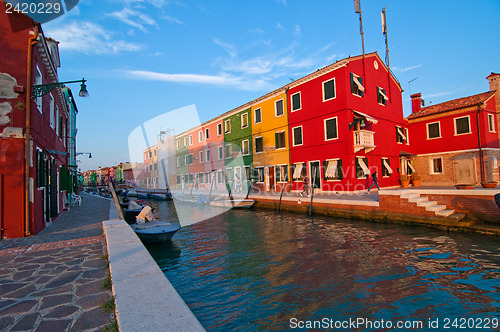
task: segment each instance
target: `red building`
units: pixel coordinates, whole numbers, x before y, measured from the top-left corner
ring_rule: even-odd
[[[422,108],[421,94],[412,95],[412,113],[408,118],[411,127],[412,141],[412,152],[417,155],[415,162],[416,169],[420,175],[422,183],[426,185],[455,185],[459,184],[474,185],[486,182],[498,182],[499,178],[498,160],[500,156],[499,142],[500,134],[499,130],[500,74],[493,73],[487,77],[490,83],[490,91],[471,96],[461,98]]]
[[[290,84],[287,93],[288,105],[289,137],[292,190],[302,190],[302,177],[307,174],[318,190],[332,192],[351,192],[365,189],[370,175],[377,170],[380,187],[399,186],[400,154],[404,155],[409,148],[408,125],[403,115],[400,85],[376,53],[371,53],[364,56],[349,57],[323,68]]]
[[[18,13],[6,14],[5,2],[0,2],[0,33],[1,39],[0,60],[0,208],[1,236],[9,238],[27,236],[38,233],[67,206],[67,191],[69,183],[67,136],[69,112],[63,95],[59,87],[40,97],[33,98],[33,85],[58,82],[58,68],[60,64],[57,42],[44,36],[42,28],[27,16]]]

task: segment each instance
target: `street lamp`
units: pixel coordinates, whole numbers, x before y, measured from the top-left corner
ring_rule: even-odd
[[[86,84],[85,83],[86,81],[83,77],[82,80],[69,81],[63,82],[50,83],[46,84],[33,85],[33,91],[32,96],[33,98],[37,98],[42,96],[48,93],[54,89],[56,87],[60,87],[68,83],[77,83],[81,82],[81,88],[79,94],[80,97],[89,97],[89,94],[86,88]]]

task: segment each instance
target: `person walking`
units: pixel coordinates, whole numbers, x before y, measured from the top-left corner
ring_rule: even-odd
[[[306,197],[307,196],[309,196],[309,179],[307,175],[303,177],[303,190],[300,194],[300,196],[303,196],[305,192]]]
[[[235,177],[235,192],[240,192],[241,190],[241,181],[237,175]]]
[[[377,172],[374,172],[372,175],[372,182],[370,186],[367,191],[368,194],[375,184],[375,186],[379,189],[377,190],[380,190],[380,188],[378,184],[378,181]]]

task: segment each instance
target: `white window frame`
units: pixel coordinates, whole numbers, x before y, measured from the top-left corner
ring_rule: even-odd
[[[298,111],[302,109],[301,92],[299,92],[301,91],[297,92],[290,96],[291,108],[291,112],[293,112]],[[300,107],[296,109],[292,108],[294,107],[293,101],[293,97],[298,94],[299,96]]]
[[[470,115],[466,115],[466,116],[457,117],[453,119],[454,125],[454,136],[460,136],[470,134],[472,134],[471,126]],[[459,134],[457,132],[457,120],[462,119],[463,119],[466,118],[468,119],[468,132]]]
[[[367,166],[364,162],[364,159],[367,157],[356,157],[356,161],[357,159],[360,166],[364,173],[364,176],[361,177],[356,177],[359,179],[365,179],[370,176],[370,171],[368,165]],[[357,176],[357,174],[355,175]]]
[[[440,121],[435,121],[437,122],[428,123],[426,124],[427,140],[437,139],[442,138],[441,131]],[[439,136],[437,137],[430,138],[429,135],[429,125],[436,124],[436,123],[438,124],[439,132]]]
[[[220,124],[217,124],[217,136],[221,136],[223,132],[222,123],[218,123]]]
[[[262,171],[262,175],[263,181],[258,181],[258,175],[256,180],[255,178],[255,182],[258,183],[265,183],[266,178],[265,173],[265,167],[261,166],[257,166],[259,167],[255,167],[254,170],[257,170],[261,169]],[[256,172],[259,173],[258,171]],[[255,171],[254,172],[255,174]]]
[[[224,150],[225,155],[225,159],[229,159],[233,157],[232,143],[231,145],[230,143],[225,145],[225,152]],[[228,149],[229,146],[229,150]],[[229,151],[229,153],[227,152]]]
[[[241,129],[243,129],[248,128],[249,124],[248,117],[248,112],[244,112],[246,113],[241,114]],[[244,117],[246,117],[246,124],[244,127]]]
[[[203,151],[199,151],[199,163],[203,163],[204,161],[204,151],[202,150]]]
[[[275,138],[277,133],[278,134],[283,133],[284,139],[284,146],[280,148],[276,148],[275,146],[276,150],[281,150],[286,149],[286,131],[284,130],[276,132],[275,133]]]
[[[188,138],[186,135],[184,138],[184,147],[187,147],[188,145]]]
[[[323,102],[329,101],[335,99],[336,99],[337,94],[336,91],[336,79],[335,77],[333,78],[322,82],[322,92]],[[326,100],[325,93],[325,84],[330,82],[333,81],[334,87],[334,97],[327,99]]]
[[[203,132],[201,129],[198,134],[199,136],[199,142],[203,142]]]
[[[184,157],[184,165],[187,166],[189,165],[188,155],[187,153]]]
[[[250,150],[249,139],[247,139],[242,141],[242,147],[241,152],[242,150],[242,155],[247,156],[245,155],[250,155]],[[245,151],[244,146],[246,142],[247,148],[247,153],[245,153]]]
[[[224,176],[224,170],[219,169],[217,172],[217,184],[223,184],[225,183]]]
[[[181,167],[180,164],[180,157],[177,157],[177,166],[178,168]]]
[[[429,171],[430,175],[440,175],[444,174],[444,161],[442,157],[431,157],[433,158],[429,158]],[[434,160],[438,160],[440,159],[441,161],[441,168],[442,168],[441,172],[435,172],[434,167]]]
[[[180,148],[180,140],[177,140],[177,150],[181,149]]]
[[[263,136],[257,136],[254,138],[254,142],[255,152],[257,154],[259,154],[264,152],[264,145]],[[256,141],[258,138],[262,139],[262,151],[257,151],[256,148],[257,150],[257,145]]]
[[[303,140],[304,135],[303,130],[303,126],[301,125],[292,128],[292,145],[293,147],[298,146],[302,146],[304,143],[304,138]],[[295,129],[297,128],[301,128],[301,144],[295,144]]]
[[[377,101],[379,105],[383,106],[387,106],[387,101],[388,103],[389,99],[385,93],[385,89],[384,89],[381,87],[377,86]],[[386,104],[385,104],[378,102],[378,97],[379,93],[381,95],[384,100],[385,100]]]
[[[219,146],[218,149],[218,160],[223,160],[224,158],[224,146]]]
[[[352,72],[352,76],[354,83],[363,94],[365,90],[365,88],[364,87],[358,79],[360,76],[353,73]],[[361,98],[364,96],[351,92],[352,94]]]
[[[211,152],[210,154],[210,149],[207,149],[205,154],[206,158],[205,157],[205,162],[210,162]]]
[[[327,181],[341,181],[343,180],[339,178],[338,171],[338,162],[342,159],[338,158],[333,158],[335,159],[328,159],[326,160],[327,164],[327,167],[325,171],[324,178]],[[328,174],[328,170],[330,166],[330,162],[335,162],[335,178],[331,179],[326,179]]]
[[[294,166],[294,171],[292,175],[292,181],[299,182],[297,181],[302,181],[302,169],[307,166],[305,166],[305,163],[301,162],[297,162],[299,163],[294,163],[295,167]],[[300,171],[297,171],[297,166],[300,165]],[[296,178],[295,173],[300,173],[298,174],[299,176],[297,177]]]
[[[49,95],[49,108],[50,116],[49,114],[50,120],[50,125],[54,130],[56,121],[55,116],[55,101],[53,96],[51,92]]]
[[[193,153],[191,153],[187,155],[192,157],[188,157],[188,161],[191,160],[193,161],[188,164],[190,165],[194,164],[194,158]]]
[[[279,117],[284,115],[285,113],[284,102],[283,98],[280,99],[275,101],[275,117]],[[278,102],[280,102],[281,100],[282,106],[282,114],[280,115],[277,114],[278,109],[277,106]]]
[[[259,108],[254,109],[254,124],[257,124],[262,123],[262,110],[259,106]],[[259,114],[259,117],[256,116],[258,110]],[[260,118],[260,121],[257,121],[258,118]]]
[[[324,119],[324,137],[325,141],[329,141],[336,140],[339,138],[338,128],[339,130],[338,121],[338,117],[336,116],[337,117],[333,117],[326,119]],[[337,133],[336,137],[332,138],[327,138],[327,129],[326,124],[328,120],[333,120],[331,119],[335,119],[336,127],[336,133]]]
[[[488,126],[489,132],[495,133],[496,132],[495,125],[495,118],[493,114],[488,114]]]
[[[386,157],[383,157],[381,158],[383,167],[385,167],[387,170],[389,174],[389,175],[384,176],[383,173],[384,173],[382,169],[381,175],[384,177],[389,177],[393,174],[393,170],[390,166],[390,159]],[[387,164],[386,161],[389,161]]]
[[[230,119],[228,119],[224,121],[224,133],[226,134],[231,133],[231,123]]]
[[[285,180],[278,179],[277,175],[278,171],[279,168],[280,170],[280,178],[282,175],[281,169],[283,166],[286,170],[287,174],[287,179],[288,177],[288,171],[289,173],[288,165],[286,164],[279,164],[275,166],[275,182],[278,183],[285,183],[287,182],[286,178]]]
[[[189,146],[193,145],[193,135],[189,135]]]

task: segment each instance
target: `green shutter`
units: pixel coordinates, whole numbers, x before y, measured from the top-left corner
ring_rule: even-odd
[[[275,148],[278,149],[279,147],[279,134],[277,133],[275,133]]]

